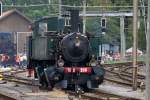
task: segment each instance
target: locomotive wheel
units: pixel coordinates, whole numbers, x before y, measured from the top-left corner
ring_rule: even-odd
[[[48,86],[46,82],[42,82],[40,87],[38,88],[43,89],[47,89]]]
[[[67,85],[67,88],[62,88],[62,90],[73,90],[74,92],[75,88],[75,85]]]
[[[49,90],[53,90],[54,86],[55,85],[50,84],[52,85],[48,85],[47,89]]]
[[[88,84],[83,84],[85,85],[82,85],[84,91],[86,92],[90,92],[92,90],[88,88],[87,85]]]
[[[54,86],[54,84],[49,84],[46,82],[41,82],[40,90],[41,89],[48,90],[52,91],[50,90],[53,90]]]

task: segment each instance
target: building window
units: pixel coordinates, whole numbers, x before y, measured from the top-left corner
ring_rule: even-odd
[[[66,18],[65,19],[65,26],[71,26],[70,23],[70,18],[68,17]]]

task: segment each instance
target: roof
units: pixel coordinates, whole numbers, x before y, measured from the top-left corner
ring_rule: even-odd
[[[2,13],[2,16],[0,16],[0,21],[6,18],[12,14],[16,13],[29,22],[32,23],[31,19],[30,19],[27,17],[22,13],[16,9],[11,9],[13,10],[9,10],[7,11]]]

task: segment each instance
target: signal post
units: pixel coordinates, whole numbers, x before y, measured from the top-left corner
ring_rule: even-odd
[[[137,73],[138,69],[137,62],[137,40],[138,36],[137,38],[138,33],[137,35],[138,31],[137,32],[138,28],[137,30],[138,24],[137,26],[138,22],[137,24],[138,20],[138,0],[133,0],[133,48],[132,52],[133,56],[133,81],[132,86],[133,84],[133,90],[137,90]]]

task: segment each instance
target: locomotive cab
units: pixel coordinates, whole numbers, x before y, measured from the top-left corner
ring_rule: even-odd
[[[44,69],[48,67],[52,67],[53,68],[55,66],[57,59],[56,60],[58,41],[58,34],[56,33],[60,32],[57,30],[62,30],[63,26],[63,19],[61,19],[57,17],[45,17],[35,21],[31,26],[32,31],[33,29],[32,37],[31,35],[28,39],[28,66],[27,66],[29,70],[31,69],[35,70],[35,78],[38,78],[40,83],[43,85],[48,86],[48,82],[46,81],[46,77],[44,71]],[[51,24],[54,23],[56,24]],[[61,25],[58,25],[59,24]]]

